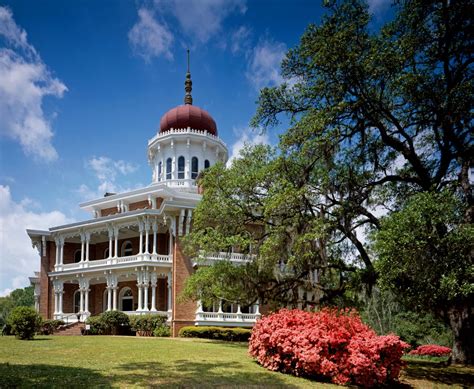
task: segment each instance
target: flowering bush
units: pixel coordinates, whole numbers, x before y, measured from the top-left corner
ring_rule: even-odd
[[[439,357],[444,356],[448,356],[452,352],[451,348],[437,345],[429,344],[431,345],[423,345],[409,352],[409,355],[430,356],[437,356]]]
[[[297,310],[283,310],[262,318],[255,324],[249,343],[249,352],[262,365],[271,370],[301,375],[327,378],[337,384],[354,384],[369,387],[392,382],[398,378],[402,365],[401,357],[405,348],[410,346],[394,335],[379,336],[369,327],[363,323],[357,313],[352,310],[339,311],[334,309],[326,309],[313,313]]]

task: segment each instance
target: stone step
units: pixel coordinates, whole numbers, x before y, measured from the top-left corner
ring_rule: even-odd
[[[81,331],[84,327],[84,323],[77,322],[63,327],[54,332],[54,336],[55,335],[69,336],[76,335],[74,336],[81,335]]]

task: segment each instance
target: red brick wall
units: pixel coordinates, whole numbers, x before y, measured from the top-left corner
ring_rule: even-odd
[[[47,273],[51,270],[51,266],[50,261],[53,256],[53,261],[52,263],[54,268],[55,254],[55,246],[54,242],[46,242],[46,256],[41,256],[40,263],[40,315],[45,319],[51,318],[50,309],[49,298],[51,286]],[[54,305],[53,310],[54,312]]]
[[[178,236],[175,241],[174,250],[173,273],[173,307],[172,330],[172,336],[177,337],[180,328],[187,325],[194,325],[196,307],[196,303],[192,301],[178,302],[176,301],[184,289],[186,279],[194,272],[190,259],[184,255],[182,245]]]
[[[129,204],[128,210],[131,211],[137,210],[140,209],[148,209],[152,207],[149,204],[148,200],[144,200],[139,202]]]
[[[116,206],[115,207],[107,208],[101,210],[101,216],[103,217],[111,215],[118,213],[118,210]]]

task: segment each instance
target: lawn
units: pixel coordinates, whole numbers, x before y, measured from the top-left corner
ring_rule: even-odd
[[[9,387],[104,387],[147,387],[151,386],[170,387],[252,387],[327,388],[336,386],[268,371],[258,365],[248,356],[246,343],[229,343],[192,339],[182,339],[96,336],[84,337],[50,336],[38,337],[32,341],[19,341],[12,337],[0,337],[0,388]],[[454,384],[469,387],[472,383],[474,368],[444,368],[438,364],[410,363],[404,373],[402,387],[412,386],[421,388],[444,387]]]

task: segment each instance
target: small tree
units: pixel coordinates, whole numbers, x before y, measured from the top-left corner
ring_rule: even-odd
[[[41,318],[33,308],[29,307],[17,307],[12,310],[8,318],[7,322],[11,327],[11,332],[18,338],[24,340],[29,340],[33,339],[35,334],[40,328],[42,322]]]

